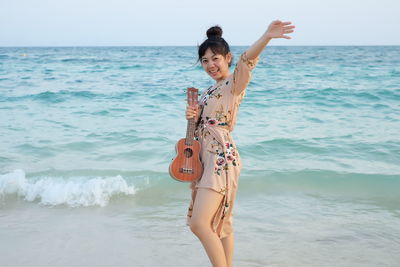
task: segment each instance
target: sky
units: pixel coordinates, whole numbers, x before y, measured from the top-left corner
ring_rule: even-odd
[[[272,20],[278,19],[291,22],[297,27],[290,40],[273,40],[270,45],[400,45],[400,0],[283,0],[279,1],[261,0],[195,0],[73,0],[0,0],[0,46],[139,46],[143,45],[166,46],[177,45],[194,46],[199,44],[206,38],[205,33],[208,28],[217,24],[223,28],[225,40],[231,45],[251,45],[263,34]]]

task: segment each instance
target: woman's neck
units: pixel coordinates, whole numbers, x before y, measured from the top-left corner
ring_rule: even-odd
[[[227,79],[231,74],[229,71],[227,74],[222,77],[220,77],[222,78],[214,81],[216,81],[216,85],[217,84]]]

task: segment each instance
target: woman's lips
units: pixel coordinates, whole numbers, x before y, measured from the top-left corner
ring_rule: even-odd
[[[219,70],[215,70],[217,71],[209,71],[209,73],[213,76],[217,75],[219,72]]]

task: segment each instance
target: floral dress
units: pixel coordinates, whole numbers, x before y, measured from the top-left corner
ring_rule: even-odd
[[[196,126],[195,137],[201,143],[200,159],[203,164],[203,174],[201,178],[191,183],[190,187],[192,191],[191,199],[187,215],[187,225],[189,225],[198,188],[209,188],[223,195],[223,198],[212,221],[212,227],[221,239],[227,236],[232,232],[233,213],[232,212],[238,184],[238,180],[242,165],[241,160],[234,141],[230,135],[233,130],[236,122],[237,113],[241,102],[245,94],[247,86],[251,78],[251,72],[258,62],[258,58],[252,60],[248,60],[244,52],[236,65],[234,72],[225,79],[219,82],[205,90],[199,100],[199,119]]]

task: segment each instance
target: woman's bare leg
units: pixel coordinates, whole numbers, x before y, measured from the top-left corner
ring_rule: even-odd
[[[213,217],[217,210],[224,196],[210,189],[204,188],[198,188],[197,191],[196,198],[194,202],[193,211],[190,224],[190,227],[192,231],[200,240],[211,262],[214,267],[227,267],[227,264],[223,245],[217,234],[212,230],[211,222]]]
[[[222,244],[224,249],[227,265],[227,267],[232,267],[232,260],[234,248],[234,233],[232,232],[226,237],[221,239]]]

